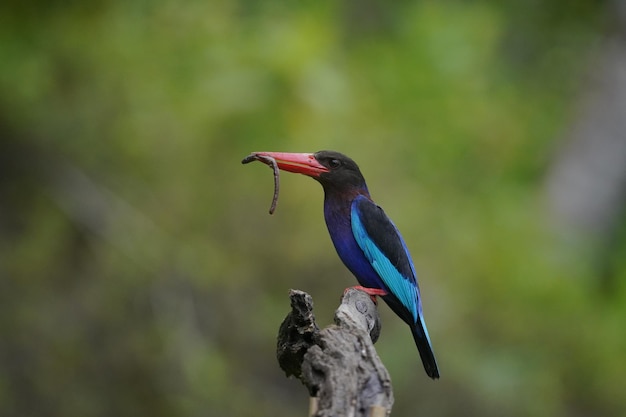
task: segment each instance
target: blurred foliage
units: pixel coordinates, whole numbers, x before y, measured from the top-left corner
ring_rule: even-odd
[[[36,2],[8,0],[0,8],[0,416],[193,416],[304,415],[307,395],[299,383],[284,378],[274,359],[274,337],[288,307],[287,288],[309,290],[315,299],[320,322],[329,322],[342,290],[355,282],[335,255],[323,224],[321,188],[308,178],[285,174],[276,215],[266,216],[271,196],[271,173],[259,164],[242,167],[238,162],[252,150],[309,151],[334,148],[359,161],[373,195],[402,230],[420,274],[426,318],[441,368],[442,380],[433,383],[424,375],[408,329],[383,307],[384,331],[377,348],[393,377],[396,401],[393,415],[540,416],[625,415],[625,377],[626,257],[614,259],[616,291],[602,293],[587,248],[559,239],[552,232],[541,202],[541,178],[565,126],[590,53],[607,26],[606,3],[594,1],[365,2],[197,1],[152,1]]]

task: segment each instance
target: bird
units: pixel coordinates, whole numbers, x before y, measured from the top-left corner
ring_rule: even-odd
[[[355,287],[368,293],[371,297],[380,296],[393,312],[409,325],[426,373],[432,379],[439,379],[439,370],[423,315],[422,305],[416,271],[405,242],[397,228],[381,208],[372,200],[364,178],[357,164],[349,157],[339,152],[324,150],[314,153],[256,152],[252,154],[262,158],[273,158],[280,170],[306,175],[318,181],[324,189],[324,218],[333,244],[340,259],[356,278],[360,285]]]

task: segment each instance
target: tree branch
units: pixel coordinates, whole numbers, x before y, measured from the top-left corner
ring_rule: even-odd
[[[393,394],[389,375],[377,354],[373,345],[380,333],[380,322],[376,306],[367,294],[358,290],[350,289],[344,294],[341,304],[335,313],[334,324],[320,330],[315,321],[312,298],[307,293],[291,289],[290,294],[292,310],[281,324],[278,336],[277,356],[280,365],[288,377],[294,375],[307,387],[315,405],[311,411],[311,416],[319,417],[342,416],[369,417],[389,415],[393,402]]]

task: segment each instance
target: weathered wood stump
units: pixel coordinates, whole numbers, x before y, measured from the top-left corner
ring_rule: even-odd
[[[371,417],[388,416],[394,403],[390,377],[377,354],[373,345],[380,333],[380,321],[376,306],[367,294],[359,290],[349,289],[343,296],[341,304],[335,313],[334,324],[320,330],[315,321],[312,298],[308,293],[291,289],[290,294],[292,310],[281,324],[278,336],[277,355],[280,366],[288,376],[295,376],[306,386],[312,399],[310,415],[317,417],[333,417],[338,416]]]

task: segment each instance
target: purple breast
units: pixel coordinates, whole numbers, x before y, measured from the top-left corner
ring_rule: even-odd
[[[375,270],[374,270],[356,241],[352,232],[349,207],[342,208],[335,208],[326,200],[324,210],[326,224],[332,241],[338,255],[345,265],[355,276],[360,285],[369,288],[377,288],[388,290]]]

